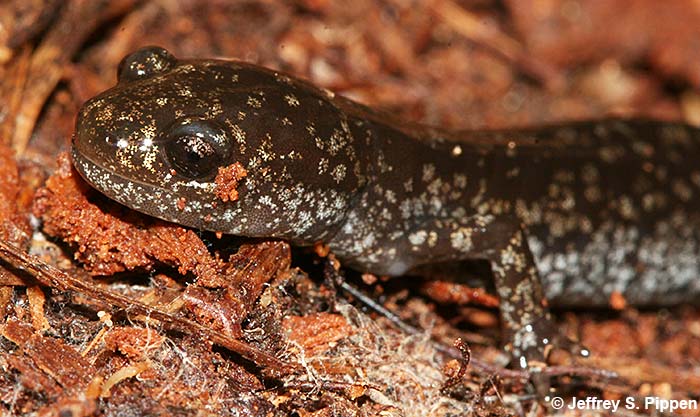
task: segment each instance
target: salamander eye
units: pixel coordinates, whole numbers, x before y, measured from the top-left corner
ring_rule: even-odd
[[[118,82],[127,82],[150,77],[161,72],[165,72],[176,64],[177,59],[166,50],[160,47],[151,46],[142,48],[130,54],[123,58],[118,67]]]
[[[223,129],[211,121],[196,119],[185,119],[178,121],[169,128],[160,141],[163,145],[166,157],[172,168],[180,175],[192,179],[210,179],[216,174],[218,168],[229,164],[231,152],[231,142]]]

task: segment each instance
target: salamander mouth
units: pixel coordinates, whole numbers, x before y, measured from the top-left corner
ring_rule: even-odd
[[[73,165],[84,180],[97,190],[111,199],[129,208],[166,221],[183,224],[182,214],[177,211],[177,197],[174,192],[156,185],[128,178],[100,165],[79,152],[74,146],[71,153]]]
[[[124,176],[98,163],[81,153],[73,146],[71,154],[73,165],[84,180],[104,194],[109,195],[113,189],[120,189],[124,187],[129,187],[131,183],[132,185],[153,190],[163,193],[171,193],[171,191],[163,187]],[[109,177],[109,182],[104,178]]]

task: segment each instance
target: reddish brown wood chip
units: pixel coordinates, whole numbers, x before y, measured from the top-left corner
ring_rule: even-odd
[[[20,184],[17,164],[14,157],[13,151],[8,147],[4,145],[0,145],[0,238],[17,246],[20,247],[27,243],[31,234],[27,216],[19,213],[17,203],[20,190]]]
[[[423,292],[436,301],[442,303],[453,303],[461,305],[472,303],[490,307],[495,307],[499,305],[498,297],[487,293],[483,288],[472,288],[461,284],[445,281],[429,281],[424,284],[422,288]]]
[[[186,289],[183,297],[186,308],[193,313],[197,321],[201,324],[215,331],[223,333],[230,337],[238,338],[242,335],[240,323],[247,313],[244,306],[237,299],[232,296],[231,292],[219,290],[210,290],[201,287],[191,286]]]
[[[61,393],[61,387],[57,384],[55,380],[50,377],[40,369],[36,365],[31,359],[22,355],[8,355],[6,358],[8,365],[19,373],[22,384],[27,390],[42,393],[51,397],[55,397]]]
[[[144,357],[154,350],[159,348],[166,338],[154,330],[147,328],[123,327],[114,327],[105,335],[104,340],[107,349],[114,351],[118,351],[131,359],[139,359]]]
[[[239,288],[241,292],[237,297],[244,303],[250,305],[260,296],[267,282],[289,272],[291,261],[291,251],[288,243],[281,241],[269,241],[251,245],[243,245],[236,254],[232,255],[224,273],[228,280]]]
[[[29,241],[31,234],[31,229],[29,225],[28,216],[20,211],[18,203],[21,192],[17,164],[15,160],[13,151],[7,146],[0,144],[0,239],[13,245],[19,248],[23,248]],[[0,285],[24,285],[24,280],[13,272],[0,265]]]
[[[355,329],[340,315],[328,313],[315,313],[303,317],[295,316],[289,316],[284,319],[283,323],[283,327],[290,341],[297,344],[302,347],[307,355],[311,355],[322,352],[330,347],[334,343],[353,334]]]
[[[238,193],[237,188],[240,181],[247,176],[247,172],[240,162],[237,162],[226,167],[219,168],[218,173],[215,179],[216,189],[215,187],[215,192],[218,198],[225,202],[232,201],[236,201],[238,198]]]
[[[609,302],[610,307],[616,310],[622,310],[627,306],[627,302],[623,295],[620,292],[616,291],[612,293],[610,297]]]
[[[230,336],[239,337],[241,330],[240,324],[254,306],[265,288],[265,284],[289,272],[291,258],[290,247],[286,242],[278,241],[269,241],[256,244],[242,246],[237,253],[231,256],[223,271],[216,280],[200,279],[197,283],[200,287],[192,286],[188,287],[183,297],[186,303],[186,307],[192,312],[200,323]],[[202,287],[218,288],[211,290]]]
[[[33,212],[44,221],[44,232],[77,246],[76,258],[94,275],[107,275],[127,270],[141,269],[150,270],[158,263],[175,267],[183,274],[191,272],[200,277],[211,279],[216,275],[216,260],[211,257],[205,245],[194,232],[175,225],[149,218],[106,200],[101,207],[89,201],[88,195],[98,197],[72,168],[67,154],[62,154],[58,160],[59,167],[37,194]]]
[[[0,333],[5,337],[19,346],[27,357],[32,359],[38,367],[66,389],[80,389],[86,387],[92,379],[95,372],[94,367],[88,362],[73,348],[61,340],[42,336],[33,332],[32,327],[13,319],[0,328]]]
[[[26,288],[26,292],[29,303],[29,307],[33,328],[37,331],[44,331],[50,328],[50,325],[44,313],[44,308],[46,301],[45,295],[40,287],[36,286],[31,286]]]

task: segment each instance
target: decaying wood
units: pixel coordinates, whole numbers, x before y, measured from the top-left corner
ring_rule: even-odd
[[[295,365],[285,363],[270,354],[261,351],[243,342],[216,332],[209,328],[192,321],[179,317],[117,294],[106,291],[96,286],[88,280],[74,277],[22,252],[16,248],[4,242],[0,242],[0,258],[12,266],[29,274],[44,285],[65,290],[70,289],[106,302],[114,306],[129,310],[134,313],[143,315],[159,321],[168,327],[195,334],[199,334],[210,341],[239,354],[243,357],[262,367],[272,375],[281,375],[292,372],[296,369]]]

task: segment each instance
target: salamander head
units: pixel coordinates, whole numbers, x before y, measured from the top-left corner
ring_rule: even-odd
[[[365,184],[365,156],[357,154],[355,132],[344,114],[335,106],[332,96],[303,82],[282,74],[244,63],[213,60],[178,60],[162,48],[148,47],[127,56],[120,65],[117,85],[87,102],[80,111],[72,151],[75,166],[86,180],[104,194],[129,207],[159,218],[196,228],[248,236],[273,236],[307,244],[324,238],[341,224],[353,197]],[[215,182],[219,169],[235,165],[245,169],[246,176],[237,187],[238,197],[235,201],[224,201],[217,196]]]

